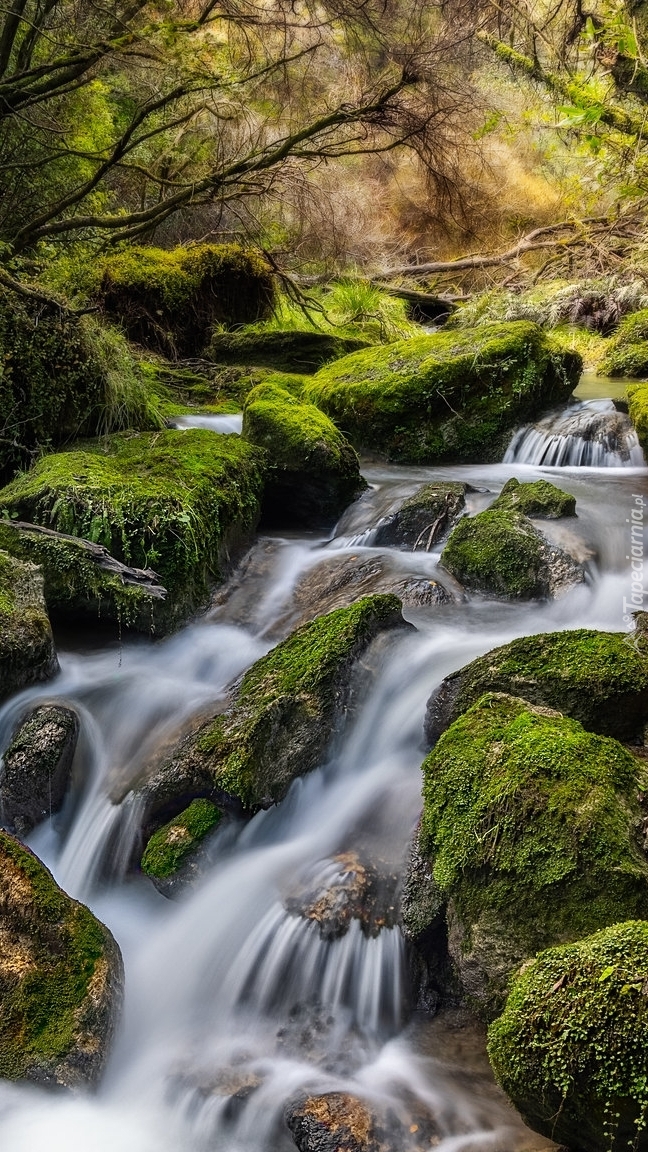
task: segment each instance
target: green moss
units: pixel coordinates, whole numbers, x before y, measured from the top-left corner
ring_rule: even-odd
[[[453,531],[441,555],[441,564],[468,588],[511,599],[529,599],[547,594],[543,576],[543,541],[528,520],[520,513],[508,509],[492,508],[474,517],[462,519]]]
[[[179,247],[169,251],[156,248],[132,247],[106,258],[99,267],[102,276],[98,294],[104,308],[123,325],[130,338],[147,347],[171,356],[195,356],[203,351],[214,324],[233,325],[251,322],[267,314],[272,306],[274,290],[271,268],[260,254],[234,244]]]
[[[0,550],[0,699],[29,684],[49,678],[59,669],[49,620],[44,603],[42,581],[38,569],[32,564],[24,563]]]
[[[646,1124],[648,1109],[648,924],[642,921],[616,924],[568,946],[552,948],[542,953],[515,978],[503,1015],[490,1026],[488,1041],[489,1057],[498,1080],[530,1126],[559,1143],[586,1152],[599,1149],[645,1148],[648,1143]]]
[[[644,453],[648,453],[648,384],[633,384],[628,386],[627,391],[630,418],[635,428]]]
[[[434,882],[453,904],[460,928],[460,953],[467,957],[487,932],[489,942],[483,962],[491,982],[481,1006],[488,1016],[501,1000],[507,974],[524,958],[549,945],[569,941],[625,918],[648,916],[648,862],[634,839],[643,818],[638,797],[644,786],[645,771],[641,763],[616,741],[585,731],[577,722],[509,696],[488,694],[452,724],[424,762],[424,810],[421,828],[421,851],[432,860]],[[489,973],[490,957],[507,952],[505,963]]]
[[[599,363],[599,371],[601,375],[616,376],[641,377],[648,375],[648,308],[627,316],[620,324],[614,337],[609,340],[606,353]]]
[[[504,486],[498,498],[491,507],[505,509],[513,509],[529,517],[552,519],[576,515],[576,498],[546,481],[540,480],[529,483],[521,483],[513,477]]]
[[[313,373],[328,362],[370,346],[370,342],[359,338],[346,338],[312,330],[273,330],[227,333],[217,332],[213,336],[208,349],[208,355],[219,364],[255,365],[276,368],[289,373]]]
[[[81,1018],[95,972],[106,953],[106,931],[86,908],[69,899],[58,887],[49,873],[32,854],[4,832],[0,832],[0,868],[3,878],[1,904],[3,923],[9,933],[0,962],[0,1076],[11,1079],[28,1077],[37,1070],[36,1078],[46,1079],[74,1047],[81,1029]]]
[[[203,840],[218,824],[222,817],[222,812],[208,800],[199,798],[195,800],[179,815],[154,833],[149,840],[142,857],[141,867],[146,874],[159,878],[165,878],[175,873]]]
[[[500,459],[511,429],[539,412],[550,403],[566,399],[577,382],[583,362],[577,354],[557,348],[535,323],[519,322],[485,325],[473,331],[451,330],[353,354],[319,371],[305,388],[304,398],[318,405],[343,429],[357,447],[376,449],[397,460],[425,463],[487,461]]]
[[[264,472],[264,454],[235,436],[215,435],[207,430],[195,430],[115,436],[76,450],[45,457],[26,475],[20,477],[0,492],[0,509],[17,518],[103,544],[113,556],[131,566],[152,569],[159,574],[178,612],[194,608],[205,600],[210,581],[221,577],[229,550],[246,541],[258,519]]]

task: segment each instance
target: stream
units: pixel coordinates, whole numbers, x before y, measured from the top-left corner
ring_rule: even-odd
[[[241,577],[217,597],[209,613],[162,642],[59,637],[61,671],[56,680],[23,691],[0,709],[0,747],[6,747],[17,718],[36,700],[70,701],[80,714],[82,731],[74,767],[74,788],[61,815],[37,829],[28,841],[68,893],[85,901],[112,930],[122,949],[127,972],[123,1019],[100,1091],[72,1096],[0,1082],[0,1148],[9,1152],[289,1152],[295,1148],[283,1118],[286,1105],[301,1095],[331,1091],[352,1092],[400,1120],[414,1150],[434,1146],[444,1151],[537,1149],[548,1143],[526,1130],[491,1079],[480,1029],[442,1014],[433,1020],[409,1005],[404,944],[397,926],[366,936],[356,920],[340,939],[323,939],[317,924],[288,910],[296,882],[329,881],[341,872],[340,855],[357,852],[378,862],[385,877],[402,871],[420,809],[423,716],[427,699],[445,675],[490,649],[523,634],[584,627],[622,631],[630,625],[623,598],[630,598],[629,523],[636,493],[648,495],[648,473],[627,422],[602,391],[514,436],[504,464],[455,467],[406,467],[369,463],[362,469],[371,489],[344,514],[332,536],[276,536],[260,539]],[[147,755],[193,715],[223,697],[229,684],[294,626],[291,614],[295,591],[323,561],[333,565],[386,553],[392,570],[403,578],[441,582],[451,599],[404,610],[415,630],[393,632],[368,651],[359,680],[359,705],[318,770],[296,782],[283,803],[244,823],[219,827],[210,845],[210,867],[200,883],[171,902],[160,895],[144,877],[124,875],[137,815],[130,790]],[[511,475],[521,480],[550,479],[577,497],[577,518],[541,524],[545,533],[585,562],[587,581],[553,602],[505,603],[463,594],[439,568],[439,552],[379,550],[371,544],[378,523],[422,484],[436,478],[468,481],[470,515],[488,506]],[[197,417],[216,433],[238,432],[230,417]],[[546,464],[558,441],[560,463]],[[430,1136],[421,1117],[434,1118]]]

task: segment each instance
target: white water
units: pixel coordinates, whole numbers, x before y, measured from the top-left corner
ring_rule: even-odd
[[[627,415],[618,411],[610,399],[591,399],[572,404],[567,408],[546,416],[535,424],[523,427],[514,436],[504,458],[504,462],[540,465],[578,467],[637,467],[644,463],[643,454],[635,431]]]
[[[182,430],[192,428],[206,429],[223,434],[241,434],[242,428],[242,415],[237,413],[221,415],[188,415],[176,417],[171,423],[172,427]]]
[[[20,711],[34,700],[60,698],[73,702],[81,713],[82,737],[75,766],[76,787],[61,817],[35,831],[31,843],[68,891],[84,898],[112,929],[123,949],[127,976],[125,1013],[105,1079],[96,1096],[70,1098],[12,1084],[0,1084],[0,1146],[4,1152],[280,1152],[294,1147],[282,1119],[285,1105],[302,1091],[344,1089],[391,1108],[410,1131],[412,1107],[434,1114],[443,1151],[522,1148],[530,1139],[482,1070],[481,1058],[462,1050],[443,1023],[409,1025],[402,945],[397,928],[367,937],[355,920],[346,936],[327,943],[314,923],[286,911],[285,904],[301,878],[323,868],[338,853],[354,849],[389,871],[400,868],[419,811],[422,726],[426,700],[443,677],[477,655],[520,634],[578,627],[624,629],[623,598],[631,594],[627,542],[635,492],[648,495],[648,469],[623,467],[553,469],[506,464],[457,468],[373,468],[365,472],[373,488],[344,515],[333,540],[276,540],[263,552],[265,567],[202,620],[162,643],[136,642],[62,654],[58,680],[23,692],[0,710],[0,741],[5,743]],[[319,770],[296,782],[283,805],[260,814],[246,826],[219,828],[212,845],[212,867],[201,884],[174,903],[163,899],[144,878],[124,879],[123,868],[136,811],[130,790],[147,760],[187,717],[221,697],[226,687],[287,628],[294,588],[323,559],[371,556],[371,529],[420,484],[435,478],[463,478],[479,490],[469,496],[469,512],[488,506],[510,476],[553,479],[577,497],[578,518],[546,529],[589,552],[589,581],[555,603],[500,604],[477,597],[409,613],[417,631],[396,634],[364,661],[369,684],[362,706]],[[392,553],[402,573],[438,579],[439,549],[429,553]]]

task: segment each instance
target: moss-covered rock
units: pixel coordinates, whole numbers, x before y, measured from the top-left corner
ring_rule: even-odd
[[[512,477],[504,486],[500,494],[491,507],[507,510],[514,510],[532,518],[554,519],[576,515],[576,498],[544,480],[527,483],[522,483]]]
[[[141,859],[141,868],[165,894],[169,894],[193,877],[193,869],[188,877],[181,875],[184,866],[190,861],[205,839],[219,824],[223,815],[222,811],[206,798],[194,799],[179,815],[156,831],[149,839]]]
[[[527,636],[495,649],[447,677],[429,700],[426,717],[426,736],[431,745],[451,723],[489,691],[508,693],[534,704],[558,709],[590,730],[626,742],[643,742],[643,730],[648,718],[648,654],[629,642],[628,634],[581,629]]]
[[[2,757],[0,768],[0,813],[4,826],[24,837],[40,822],[58,811],[62,806],[69,783],[71,769],[79,731],[78,715],[73,709],[59,704],[45,704],[37,707],[23,720]]]
[[[45,457],[27,475],[21,476],[0,492],[0,508],[19,519],[99,543],[121,562],[143,569],[154,568],[169,594],[168,612],[176,618],[206,602],[210,581],[220,579],[232,552],[248,542],[258,520],[265,468],[265,454],[236,436],[215,435],[204,429],[114,436],[79,449]]]
[[[648,1146],[648,924],[642,921],[620,923],[571,944],[542,952],[515,977],[503,1014],[489,1028],[488,1051],[496,1077],[529,1126],[562,1145],[584,1152],[616,1152],[628,1148],[645,1150]]]
[[[356,447],[376,450],[395,460],[426,463],[447,462],[486,462],[501,459],[512,428],[530,419],[551,404],[566,400],[578,381],[582,365],[580,355],[561,350],[533,323],[521,321],[507,324],[485,325],[473,331],[449,330],[355,353],[320,370],[305,387],[305,398],[317,404],[344,430]]]
[[[0,699],[32,683],[48,679],[58,671],[58,664],[51,627],[44,602],[42,577],[35,565],[21,562],[0,550]]]
[[[121,1004],[123,975],[120,951],[108,930],[82,905],[71,899],[59,888],[48,871],[32,853],[6,832],[0,833],[0,1078],[70,1086],[95,1084],[103,1068]]]
[[[249,323],[267,316],[272,308],[274,292],[272,270],[260,254],[235,244],[219,245],[202,245],[165,250],[147,247],[132,247],[106,258],[101,265],[102,276],[98,297],[105,311],[118,320],[131,339],[151,349],[170,356],[197,356],[202,352],[216,323],[228,326]]]
[[[549,543],[523,514],[509,508],[493,507],[473,517],[462,519],[454,529],[441,555],[441,564],[468,589],[504,599],[521,599],[544,598],[558,594],[584,579],[584,571],[581,565],[561,549]]]
[[[644,765],[617,741],[585,731],[580,724],[557,713],[502,694],[485,695],[447,730],[424,762],[424,807],[419,840],[421,855],[430,861],[433,883],[448,907],[449,947],[464,993],[482,1015],[492,1018],[502,1007],[510,974],[526,959],[545,947],[573,940],[623,919],[648,917],[648,862],[640,842],[646,775]]]
[[[374,542],[376,546],[396,546],[410,550],[427,550],[447,532],[464,510],[467,486],[459,482],[434,482],[423,486],[403,503],[399,508],[380,523],[375,533]]]
[[[263,498],[262,519],[267,526],[319,529],[331,527],[345,509],[367,486],[361,475],[356,453],[328,417],[312,404],[303,403],[279,386],[271,383],[260,385],[249,394],[244,408],[243,435],[245,440],[268,451],[269,467]]]
[[[638,438],[644,453],[648,455],[648,383],[644,384],[633,384],[628,386],[627,391],[629,416],[636,430]]]
[[[155,573],[129,569],[117,562],[101,547],[75,537],[52,532],[6,520],[0,520],[0,547],[14,557],[38,565],[42,572],[44,599],[50,618],[79,622],[83,620],[115,622],[119,627],[149,634],[163,632],[173,617],[173,605],[166,605],[165,589],[157,584]]]
[[[598,368],[599,374],[611,376],[643,377],[648,375],[648,308],[628,316],[621,322],[614,337],[608,343],[606,353],[600,362]]]
[[[193,798],[205,797],[225,812],[249,814],[283,800],[293,780],[322,764],[329,742],[351,704],[353,673],[358,661],[381,631],[405,626],[397,597],[376,595],[320,617],[295,632],[252,666],[243,678],[226,710],[205,723],[184,741],[142,788],[145,834],[148,839],[159,825],[185,809]]]
[[[329,362],[371,346],[369,341],[358,338],[346,338],[312,330],[273,330],[260,332],[218,332],[214,334],[207,350],[207,355],[219,364],[248,365],[259,367],[271,367],[291,373],[313,373]]]

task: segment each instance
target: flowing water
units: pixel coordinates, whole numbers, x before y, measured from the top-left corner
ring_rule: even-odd
[[[126,1008],[105,1078],[97,1094],[71,1097],[6,1083],[0,1085],[0,1146],[4,1152],[283,1152],[295,1148],[283,1119],[286,1104],[305,1093],[347,1090],[400,1119],[411,1148],[511,1150],[543,1144],[523,1128],[491,1081],[478,1032],[410,1012],[403,941],[392,918],[366,929],[357,918],[331,939],[298,910],[305,891],[344,882],[359,856],[373,863],[386,884],[401,870],[420,807],[423,716],[427,699],[443,676],[480,654],[521,634],[586,626],[620,631],[629,626],[629,528],[637,495],[648,495],[648,471],[635,455],[622,461],[599,440],[598,467],[549,467],[519,462],[519,436],[512,463],[452,468],[373,466],[364,470],[371,490],[347,511],[332,537],[275,538],[259,541],[248,566],[207,615],[164,642],[68,644],[57,680],[22,692],[0,711],[0,747],[25,708],[38,700],[57,698],[72,702],[81,716],[82,736],[75,761],[74,788],[62,814],[35,831],[30,842],[68,892],[85,900],[110,927],[122,947],[126,968]],[[415,629],[394,633],[368,652],[358,684],[359,706],[318,770],[295,783],[284,803],[244,824],[219,828],[212,841],[210,866],[200,883],[176,901],[165,900],[143,877],[124,876],[138,812],[131,789],[148,755],[192,715],[222,697],[228,685],[290,628],[290,609],[298,589],[305,597],[321,565],[358,563],[379,553],[371,543],[377,524],[425,481],[450,477],[470,482],[469,512],[485,509],[510,476],[552,479],[577,497],[578,518],[543,525],[552,538],[586,562],[587,581],[553,603],[501,603],[463,595],[439,567],[439,551],[389,551],[390,568],[403,578],[437,580],[448,589],[447,602],[405,611]],[[572,408],[565,415],[570,437],[579,437]],[[553,436],[563,418],[552,418]]]

